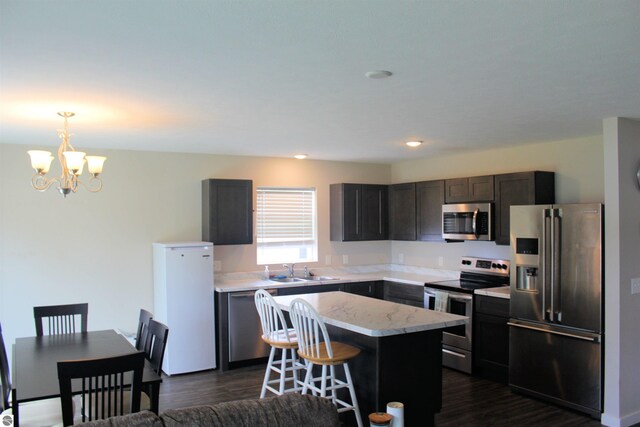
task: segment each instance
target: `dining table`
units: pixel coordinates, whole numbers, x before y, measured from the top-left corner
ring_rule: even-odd
[[[114,330],[101,330],[78,333],[17,338],[12,348],[13,353],[12,368],[12,406],[15,426],[19,427],[19,407],[21,403],[51,398],[60,397],[57,366],[58,361],[102,358],[134,353],[138,351],[125,337]],[[150,409],[157,414],[159,409],[159,392],[162,378],[146,360],[143,375],[143,385],[149,388],[150,396]]]
[[[325,324],[332,340],[344,342],[359,348],[361,353],[348,362],[362,418],[366,420],[371,412],[385,411],[389,402],[401,402],[404,406],[404,424],[408,426],[435,426],[435,413],[440,412],[442,399],[442,331],[448,328],[465,324],[469,318],[461,316],[338,291],[273,297],[281,309],[288,312],[294,299],[300,298],[312,306]],[[346,419],[344,423],[351,426],[352,420]]]

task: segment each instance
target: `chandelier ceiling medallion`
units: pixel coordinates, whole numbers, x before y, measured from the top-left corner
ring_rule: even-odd
[[[60,177],[49,178],[45,175],[49,172],[53,158],[50,151],[28,150],[31,160],[31,164],[36,172],[32,178],[32,187],[39,191],[46,191],[52,184],[57,183],[57,188],[65,198],[71,192],[77,192],[79,183],[90,192],[99,192],[102,188],[102,180],[98,177],[102,172],[106,157],[98,156],[88,156],[83,152],[76,151],[69,141],[70,137],[68,119],[74,116],[74,112],[60,112],[57,114],[64,118],[64,129],[57,129],[58,135],[62,141],[58,149],[58,158],[61,165],[62,173]],[[92,175],[87,184],[83,183],[79,178],[83,171],[85,161],[89,172]]]

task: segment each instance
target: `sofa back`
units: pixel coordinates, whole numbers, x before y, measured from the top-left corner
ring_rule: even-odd
[[[149,411],[85,423],[82,427],[176,427],[191,426],[232,427],[285,426],[336,427],[340,426],[337,410],[330,400],[309,395],[302,395],[295,393],[289,393],[284,395],[262,399],[254,399],[226,402],[208,406],[199,406],[187,408],[167,410],[158,416]]]

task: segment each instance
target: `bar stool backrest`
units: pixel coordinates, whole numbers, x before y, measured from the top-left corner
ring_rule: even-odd
[[[261,321],[262,331],[262,339],[271,342],[291,342],[287,330],[287,325],[282,311],[278,306],[271,294],[261,288],[255,294],[255,304]]]
[[[302,299],[298,298],[292,301],[290,308],[290,315],[298,340],[299,351],[303,356],[315,359],[322,358],[333,358],[333,352],[328,332],[324,323],[315,309],[309,303]],[[326,353],[321,352],[324,346]]]

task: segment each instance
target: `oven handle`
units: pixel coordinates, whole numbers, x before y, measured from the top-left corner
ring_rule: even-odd
[[[466,358],[466,355],[461,353],[456,352],[446,349],[443,348],[441,352],[446,353],[453,356],[461,358]]]
[[[441,292],[445,292],[449,294],[449,299],[454,300],[466,302],[467,301],[472,300],[473,297],[471,295],[455,294],[450,292],[444,291],[439,291]],[[426,289],[425,290],[425,294],[435,298],[435,294]]]

